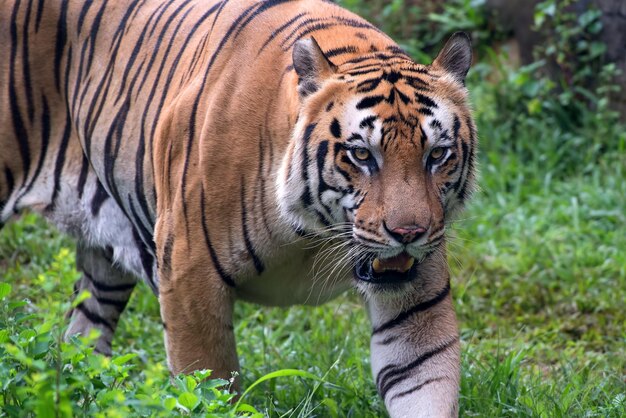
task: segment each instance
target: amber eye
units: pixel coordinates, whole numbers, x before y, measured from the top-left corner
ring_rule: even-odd
[[[439,160],[444,156],[445,152],[445,148],[440,147],[436,147],[434,148],[433,148],[430,154],[430,159],[434,162],[438,161]]]
[[[356,148],[352,150],[352,152],[355,158],[361,161],[366,161],[371,157],[371,153],[365,148]]]

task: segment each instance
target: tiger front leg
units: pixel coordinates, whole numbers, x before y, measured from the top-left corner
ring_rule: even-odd
[[[159,266],[160,281],[159,290],[159,298],[164,330],[164,338],[170,372],[174,375],[205,369],[212,370],[211,378],[230,379],[239,369],[233,325],[233,310],[234,298],[231,289],[221,281],[206,258],[196,259],[194,251],[176,248],[176,242],[168,241],[164,248],[160,249],[161,256]]]
[[[373,295],[367,300],[373,327],[371,346],[372,368],[378,390],[392,418],[407,417],[456,417],[458,413],[458,397],[460,377],[460,346],[456,318],[450,294],[449,276],[445,262],[436,263],[432,258],[419,266],[422,271],[409,295],[403,294],[393,298],[388,295]]]

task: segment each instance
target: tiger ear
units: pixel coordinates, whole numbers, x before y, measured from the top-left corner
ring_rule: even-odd
[[[439,67],[453,75],[460,83],[464,84],[466,76],[472,63],[472,50],[470,37],[464,32],[456,32],[448,40],[433,62],[432,66]]]
[[[329,61],[314,38],[311,37],[303,39],[297,41],[294,45],[292,54],[293,66],[299,78],[298,83],[298,93],[302,99],[318,90],[322,81],[336,72],[337,68],[333,63]]]

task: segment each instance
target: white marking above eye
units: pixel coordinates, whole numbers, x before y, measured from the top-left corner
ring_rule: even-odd
[[[350,146],[366,148],[372,155],[379,169],[383,168],[383,156],[381,150],[382,137],[381,132],[382,123],[377,115],[369,109],[360,110],[355,107],[361,101],[362,97],[357,97],[350,103],[346,107],[344,114],[344,124],[347,125],[344,135],[345,139],[351,137],[356,134],[362,138],[350,141]],[[373,123],[373,129],[366,126],[360,127],[361,122],[367,118],[372,116],[376,118]],[[357,164],[358,168],[364,165],[357,162],[349,152],[350,159]],[[371,175],[368,169],[360,168],[364,173]]]

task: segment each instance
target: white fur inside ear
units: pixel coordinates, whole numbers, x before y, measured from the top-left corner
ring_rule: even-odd
[[[458,32],[452,35],[434,61],[432,65],[440,67],[454,76],[455,80],[464,83],[467,74],[472,62],[472,52],[471,41],[468,35],[463,32]]]
[[[305,97],[313,93],[319,89],[323,80],[333,74],[336,70],[336,66],[330,62],[323,52],[319,45],[313,37],[298,40],[294,45],[292,53],[292,57],[294,69],[299,78],[298,85],[298,91],[301,97]]]

